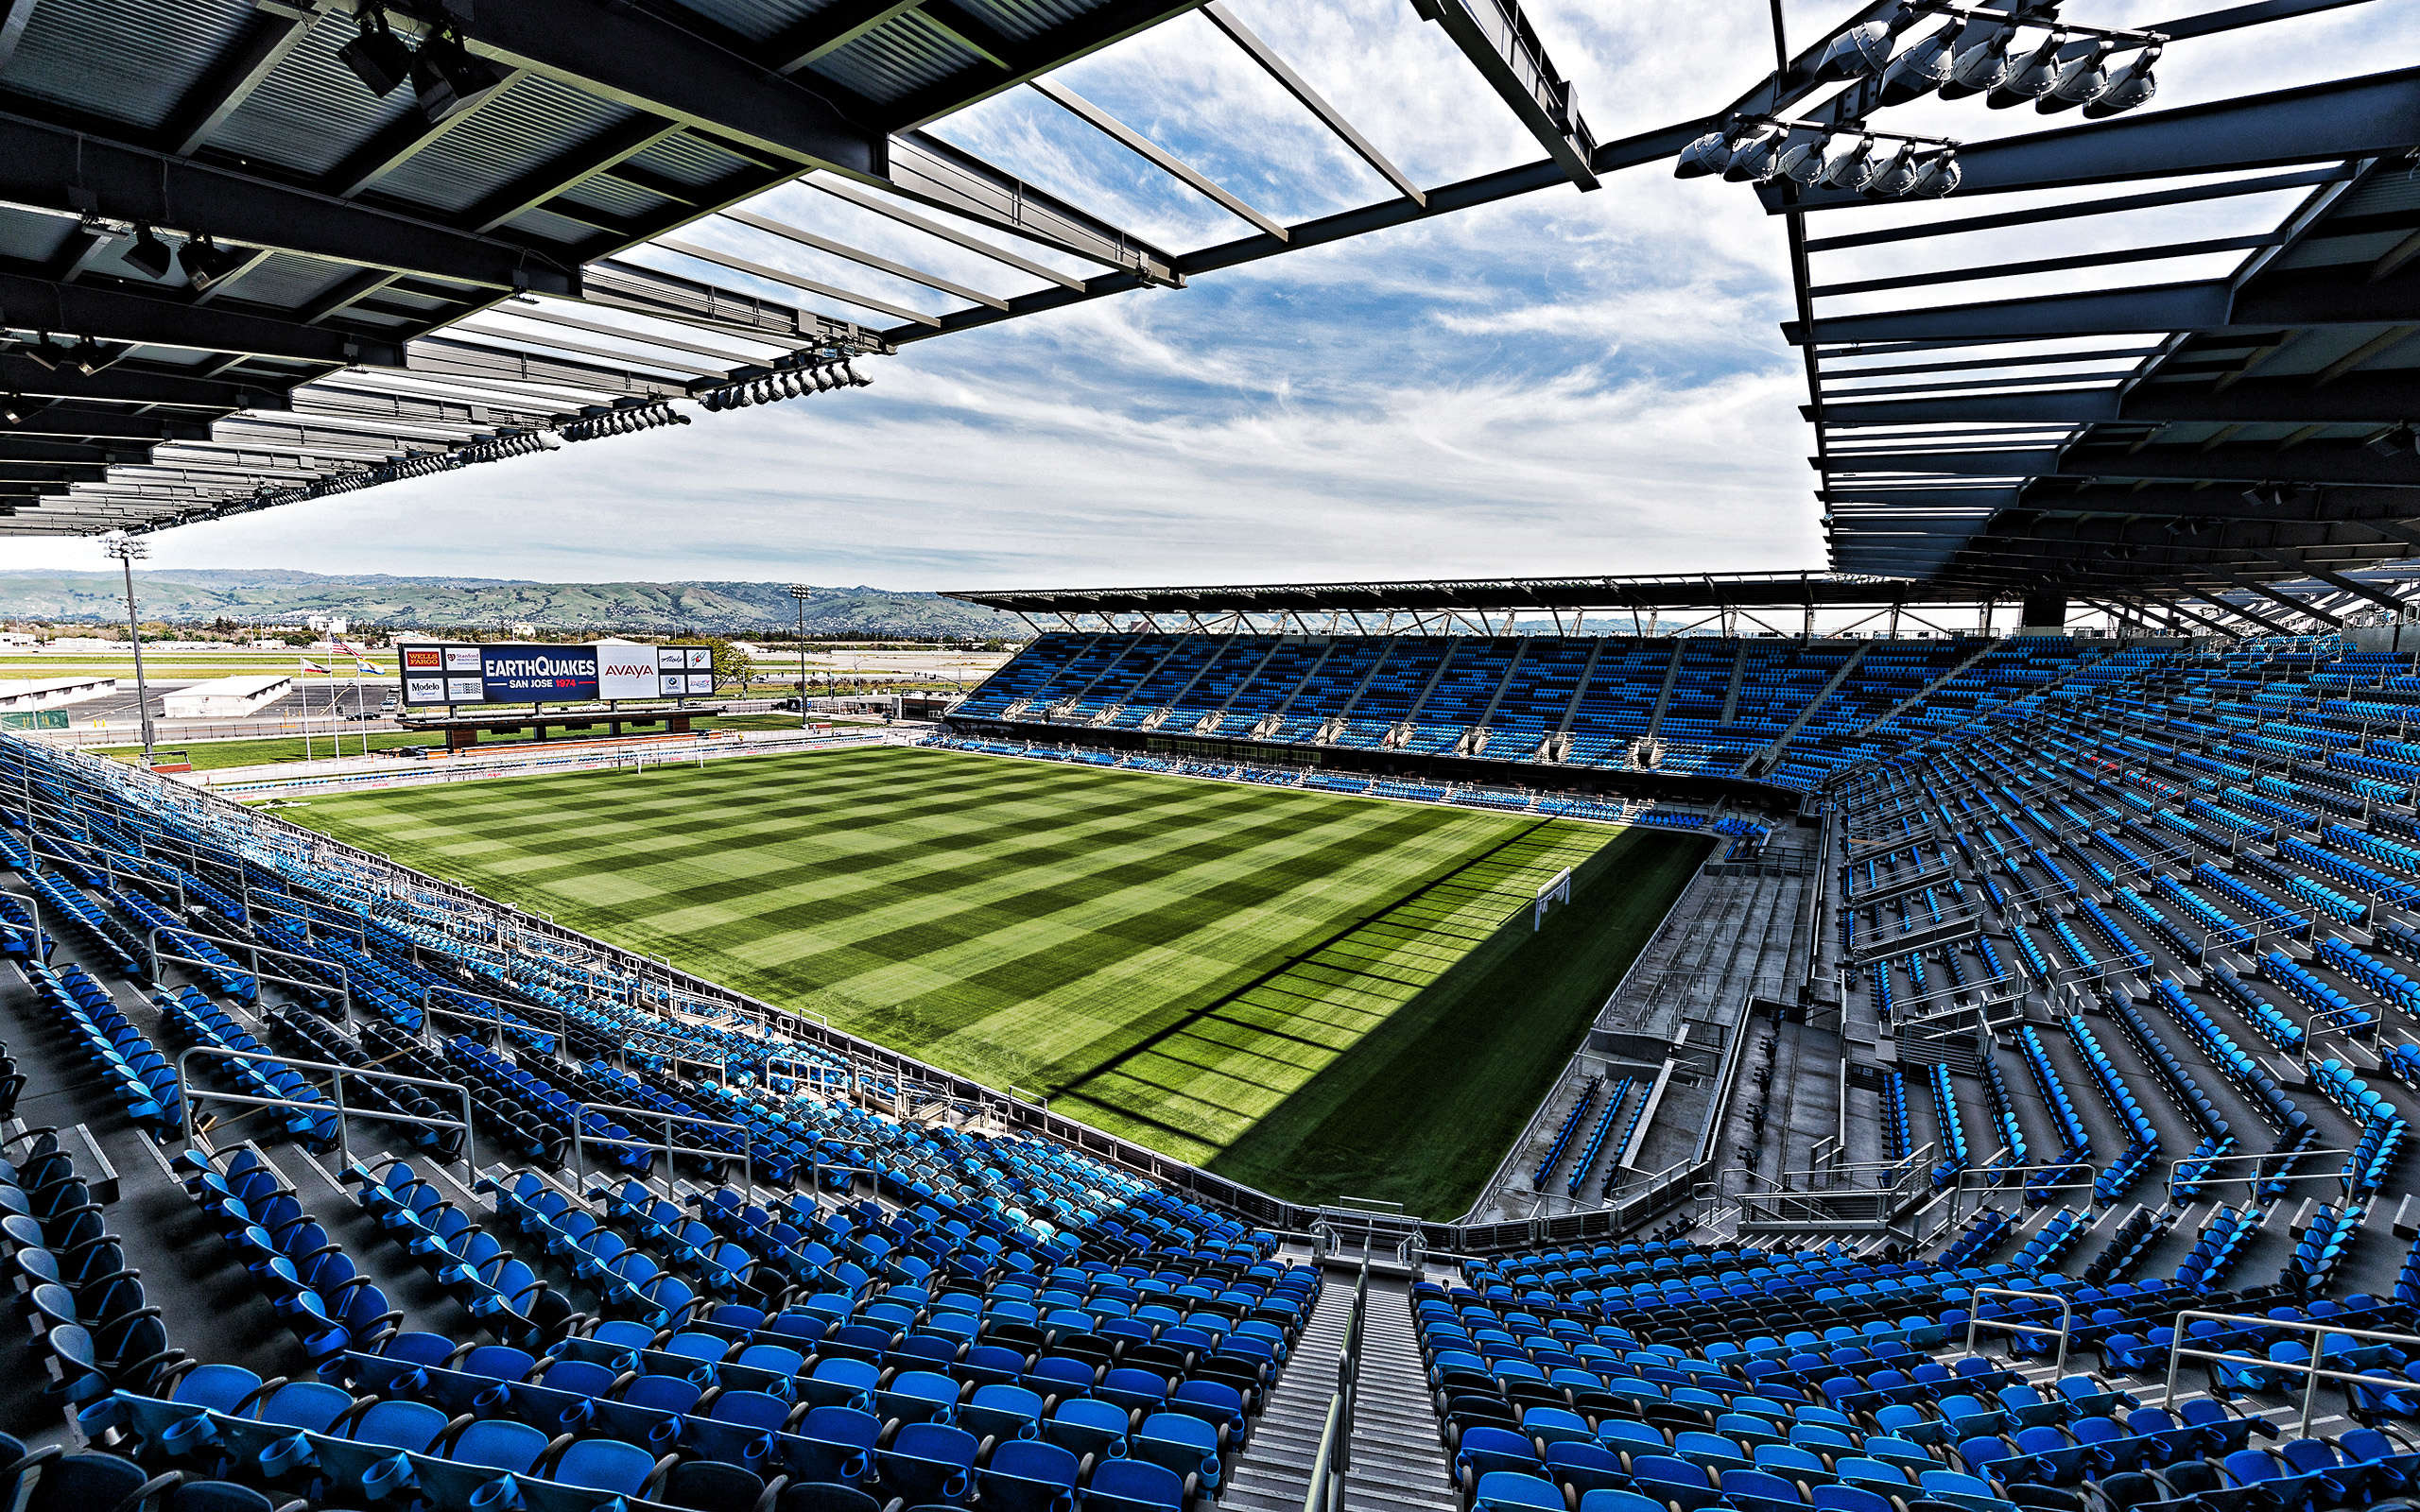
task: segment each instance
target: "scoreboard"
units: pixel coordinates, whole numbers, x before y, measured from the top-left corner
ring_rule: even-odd
[[[713,692],[712,651],[706,645],[651,645],[630,643],[585,644],[457,644],[403,643],[398,645],[405,704],[412,706],[593,701],[599,699],[644,699],[708,696]]]

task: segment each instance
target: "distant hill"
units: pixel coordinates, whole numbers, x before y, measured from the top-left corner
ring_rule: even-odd
[[[528,624],[551,630],[745,633],[793,628],[797,621],[793,602],[784,583],[728,581],[558,583],[480,578],[319,575],[290,570],[161,570],[137,573],[138,601],[145,619],[202,624],[223,616],[243,623],[294,623],[310,614],[342,615],[356,623],[428,628]],[[1025,626],[1008,616],[929,593],[860,587],[815,587],[805,619],[810,633],[865,638],[1026,634]],[[115,574],[0,570],[0,619],[110,623],[123,618],[122,578]]]

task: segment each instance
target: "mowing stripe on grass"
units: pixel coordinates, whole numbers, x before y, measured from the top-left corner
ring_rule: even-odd
[[[784,1005],[824,1014],[838,1026],[996,1084],[1063,1090],[1089,1119],[1187,1159],[1206,1161],[1301,1099],[1489,940],[1547,877],[1638,833],[1564,821],[991,759],[946,750],[847,749],[650,773],[572,774],[317,799],[286,811],[306,823]]]

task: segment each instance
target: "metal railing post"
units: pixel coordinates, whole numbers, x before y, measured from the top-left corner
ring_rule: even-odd
[[[469,1089],[460,1083],[322,1062],[291,1059],[264,1051],[244,1051],[218,1045],[198,1044],[180,1050],[174,1063],[179,1107],[181,1150],[190,1150],[195,1134],[194,1108],[197,1101],[213,1100],[254,1108],[281,1108],[314,1113],[331,1111],[337,1114],[339,1150],[349,1151],[345,1124],[351,1118],[438,1128],[458,1128],[462,1135],[462,1160],[466,1170],[475,1175],[475,1135],[472,1121],[473,1102]],[[186,1068],[192,1057],[208,1054],[229,1059],[282,1065],[291,1070],[320,1070],[335,1074],[337,1086],[333,1103],[316,1104],[291,1098],[269,1098],[194,1087]],[[346,1075],[442,1090],[461,1096],[462,1119],[433,1119],[418,1115],[347,1108],[342,1100],[341,1082]]]
[[[2369,1383],[2389,1389],[2411,1384],[2403,1374],[2387,1375],[2325,1369],[2321,1364],[2325,1338],[2332,1335],[2398,1347],[2409,1352],[2420,1352],[2420,1337],[2355,1329],[2310,1320],[2282,1320],[2188,1309],[2176,1314],[2162,1402],[2163,1409],[2174,1406],[2176,1376],[2181,1360],[2191,1358],[2217,1363],[2235,1362],[2243,1366],[2302,1373],[2307,1379],[2303,1396],[2303,1415],[2298,1436],[2308,1437],[2315,1402],[2316,1383],[2323,1378],[2351,1383]],[[2297,1332],[2313,1335],[2309,1365],[2186,1347],[2188,1324],[2197,1319],[2265,1330]]]

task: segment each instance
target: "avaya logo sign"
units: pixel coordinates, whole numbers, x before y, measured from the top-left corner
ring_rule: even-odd
[[[658,668],[650,662],[646,663],[607,663],[602,674],[607,677],[642,677],[654,678]]]

